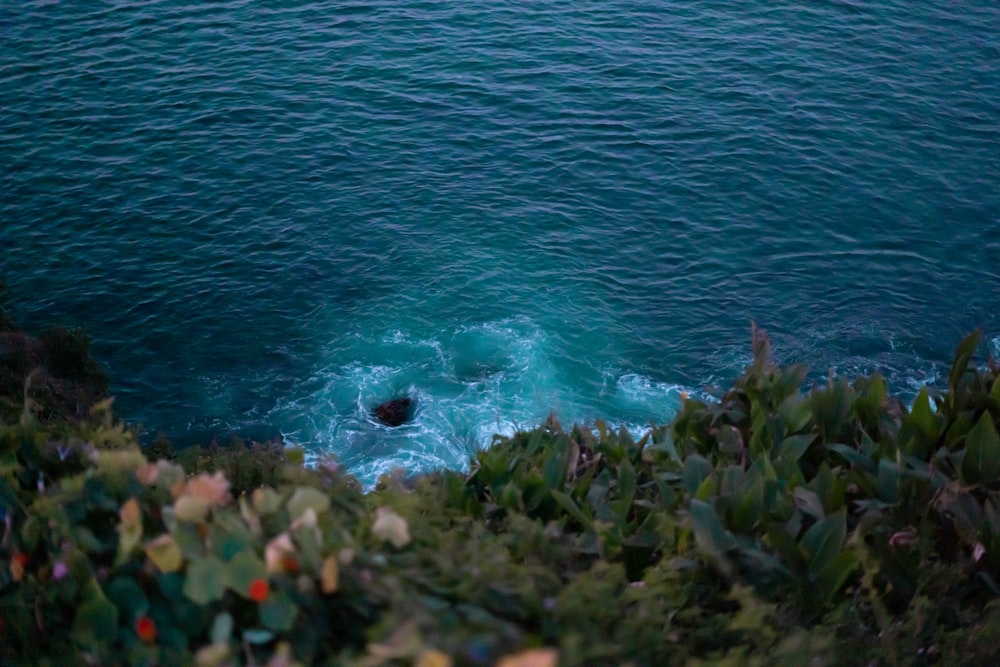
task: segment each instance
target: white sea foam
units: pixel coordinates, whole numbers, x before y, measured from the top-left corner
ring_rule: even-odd
[[[512,434],[517,428],[528,428],[542,421],[559,398],[555,367],[547,353],[543,333],[527,321],[511,320],[463,326],[433,338],[396,330],[370,338],[349,338],[347,347],[337,350],[335,356],[354,358],[319,371],[309,385],[319,389],[276,408],[276,417],[297,427],[284,432],[287,440],[301,444],[310,452],[307,462],[314,462],[324,453],[334,455],[364,483],[371,486],[380,475],[400,466],[413,473],[444,467],[463,469],[476,449],[488,445],[496,433]],[[414,400],[413,420],[399,427],[387,427],[374,419],[370,411],[382,401],[405,394]]]

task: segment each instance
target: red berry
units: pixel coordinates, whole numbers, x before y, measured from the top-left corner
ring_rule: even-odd
[[[155,622],[147,616],[139,616],[136,621],[135,628],[137,633],[141,640],[148,644],[154,643],[157,634]]]
[[[250,599],[256,602],[260,602],[266,599],[269,594],[269,586],[267,581],[257,578],[250,584],[249,595]]]

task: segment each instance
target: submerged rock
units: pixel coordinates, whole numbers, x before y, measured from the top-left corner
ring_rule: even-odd
[[[373,414],[376,419],[385,425],[394,427],[401,425],[409,420],[411,416],[412,399],[408,397],[389,400],[374,408]]]

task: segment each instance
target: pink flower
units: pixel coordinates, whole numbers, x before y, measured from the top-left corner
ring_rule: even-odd
[[[64,578],[69,573],[68,567],[63,561],[59,561],[54,564],[52,572],[52,577],[56,580],[60,580]]]

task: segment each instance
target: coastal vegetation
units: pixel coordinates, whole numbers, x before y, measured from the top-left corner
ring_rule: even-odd
[[[804,389],[805,368],[774,365],[765,333],[753,330],[753,361],[726,391],[711,399],[686,398],[674,420],[639,439],[602,422],[564,427],[554,418],[532,430],[500,438],[471,458],[469,470],[387,476],[368,494],[332,460],[304,467],[302,452],[273,442],[173,449],[163,439],[147,445],[115,416],[107,382],[80,332],[58,329],[32,337],[0,310],[0,663],[16,665],[378,665],[547,667],[553,665],[995,665],[1000,636],[1000,367],[976,357],[980,339],[976,332],[959,343],[946,387],[921,389],[911,406],[891,396],[882,377],[831,378],[825,384]]]

